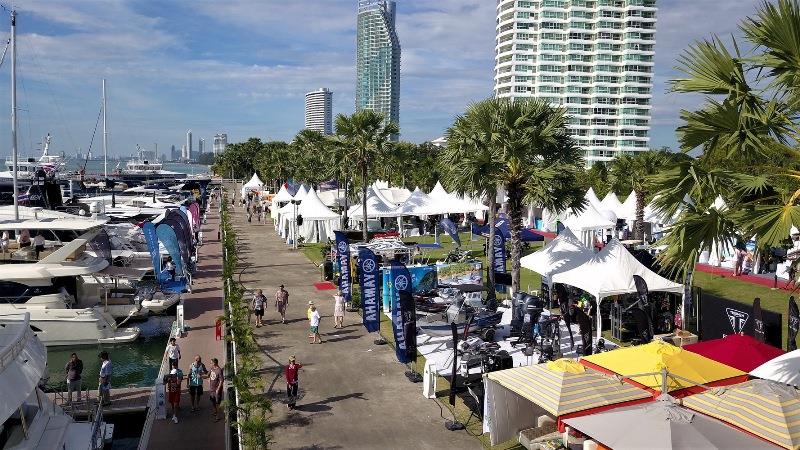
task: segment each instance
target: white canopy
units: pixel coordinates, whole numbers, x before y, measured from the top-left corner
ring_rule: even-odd
[[[794,350],[764,363],[749,373],[751,376],[794,386],[800,388],[800,350]]]
[[[551,277],[554,273],[563,272],[579,266],[592,258],[593,254],[592,250],[584,245],[569,229],[565,229],[554,239],[540,250],[532,253],[524,257],[520,260],[521,266],[540,274],[544,277]]]
[[[346,195],[344,189],[331,189],[333,190],[328,190],[317,192],[317,194],[322,203],[329,207],[339,206],[343,205],[344,201]]]
[[[600,199],[597,196],[592,187],[590,187],[588,191],[587,191],[585,195],[585,199],[593,206],[596,208],[599,208],[601,203]]]
[[[294,199],[287,189],[285,184],[283,184],[278,192],[272,199],[273,204],[283,202],[288,202]]]
[[[446,201],[452,198],[450,194],[443,188],[441,182],[437,181],[436,185],[430,193],[429,197],[436,200],[442,200]]]
[[[610,190],[600,203],[598,210],[602,211],[603,209],[607,210],[612,211],[616,214],[620,209],[622,205],[615,193]]]
[[[562,216],[561,220],[564,225],[574,231],[587,231],[592,230],[612,228],[616,226],[616,222],[606,217],[591,204],[587,204],[582,212],[575,214],[570,211],[566,211]]]
[[[627,221],[632,222],[636,220],[636,205],[637,207],[636,192],[631,190],[631,192],[624,202],[621,205],[616,212],[618,219],[624,219]]]
[[[298,213],[305,220],[323,220],[338,219],[339,215],[333,212],[322,202],[313,188],[312,188],[305,197],[299,206]]]
[[[301,185],[297,192],[295,194],[293,198],[293,199],[298,200],[304,200],[305,196],[307,195],[308,191],[304,185]]]
[[[394,205],[390,204],[383,200],[380,196],[376,194],[372,186],[370,186],[367,191],[367,219],[386,217],[398,217],[400,214],[400,209]],[[363,220],[363,205],[359,202],[351,207],[348,211],[348,218],[356,220]]]
[[[405,188],[384,188],[379,190],[383,198],[387,201],[398,206],[403,204],[411,195],[411,191]]]
[[[332,232],[339,229],[339,215],[333,212],[326,206],[322,202],[313,187],[308,193],[298,208],[298,215],[302,217],[303,223],[299,227],[299,235],[303,237],[305,242],[309,243],[324,242],[334,237]],[[289,238],[292,238],[293,230],[289,231]],[[295,218],[290,216],[289,223]]]
[[[241,191],[242,195],[246,195],[247,191],[256,190],[260,189],[265,184],[259,179],[258,174],[254,173],[250,180],[242,186]]]
[[[471,212],[475,212],[489,209],[478,202],[468,201],[454,194],[447,192],[443,187],[440,182],[437,182],[434,188],[428,196],[431,200],[430,209],[434,211],[430,214],[465,214]]]
[[[438,214],[440,213],[435,207],[435,201],[418,187],[411,193],[411,195],[399,209],[399,213],[403,216],[421,216]]]

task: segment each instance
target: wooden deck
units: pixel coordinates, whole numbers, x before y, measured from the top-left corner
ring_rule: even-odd
[[[135,412],[141,412],[147,409],[153,387],[143,387],[141,388],[128,388],[112,389],[111,394],[111,405],[108,405],[103,408],[103,414],[106,415]],[[89,403],[87,404],[85,397],[86,391],[82,391],[82,401],[71,404],[66,404],[66,392],[58,393],[47,393],[48,397],[68,413],[73,413],[77,417],[82,417],[87,416],[87,412],[92,410],[96,407],[98,400],[96,388],[95,390],[89,390]]]

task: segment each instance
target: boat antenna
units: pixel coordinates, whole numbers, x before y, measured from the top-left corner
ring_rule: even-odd
[[[106,86],[106,81],[104,78],[102,81],[102,106],[103,128],[103,147],[104,169],[104,179],[107,183],[108,179],[108,168],[107,147],[108,143],[107,120],[107,109]]]
[[[13,165],[13,193],[14,217],[17,222],[19,218],[18,179],[18,160],[17,137],[17,109],[16,84],[16,10],[11,10],[11,35],[10,39],[11,55],[11,130],[12,145]]]
[[[99,112],[90,142],[83,166],[83,171],[85,172],[88,163],[89,157],[91,154],[93,143],[100,120],[103,114],[103,108],[101,107]]]

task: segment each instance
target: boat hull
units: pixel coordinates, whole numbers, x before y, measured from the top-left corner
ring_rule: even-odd
[[[30,325],[37,337],[47,346],[60,346],[93,345],[104,343],[125,343],[134,341],[139,337],[140,331],[137,327],[121,328],[116,328],[110,316],[94,308],[82,309],[44,309],[18,307],[9,312],[8,309],[0,310],[0,324],[11,324],[18,323],[24,320],[24,313],[30,313]]]

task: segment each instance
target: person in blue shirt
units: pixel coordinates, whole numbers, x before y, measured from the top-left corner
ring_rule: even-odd
[[[203,379],[208,377],[208,371],[202,361],[200,356],[196,355],[193,363],[191,364],[188,377],[188,383],[191,402],[191,411],[193,412],[199,409],[200,398],[203,392]]]

